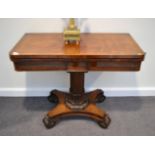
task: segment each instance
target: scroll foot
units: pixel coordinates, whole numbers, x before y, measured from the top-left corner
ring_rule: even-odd
[[[53,128],[56,124],[56,120],[53,119],[47,116],[46,115],[43,119],[43,122],[46,128],[49,129]]]
[[[105,115],[105,118],[104,116],[103,121],[99,121],[98,123],[100,127],[105,129],[108,128],[109,125],[111,121],[110,117],[107,115]]]
[[[55,93],[54,95],[54,91],[51,91],[50,95],[48,96],[48,100],[49,102],[57,104],[59,101],[58,97]]]
[[[104,92],[102,92],[98,94],[96,98],[96,102],[99,103],[105,102],[104,101],[106,98],[104,94]]]

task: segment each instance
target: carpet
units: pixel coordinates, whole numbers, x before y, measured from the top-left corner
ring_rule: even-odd
[[[112,121],[108,129],[103,129],[98,126],[95,122],[88,119],[80,118],[70,118],[64,119],[57,124],[54,128],[50,129],[46,129],[42,123],[42,119],[47,113],[47,111],[51,109],[54,105],[48,101],[46,97],[0,97],[0,136],[141,136],[155,136],[155,97],[109,97],[102,103],[98,104],[98,106],[105,109],[109,114],[112,120]]]

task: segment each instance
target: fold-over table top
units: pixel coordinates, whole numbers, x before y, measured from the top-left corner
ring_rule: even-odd
[[[12,59],[21,58],[75,58],[127,58],[136,58],[143,59],[144,55],[144,53],[142,50],[129,34],[115,33],[85,33],[81,34],[81,38],[80,45],[65,45],[64,42],[63,38],[63,34],[57,33],[28,33],[30,34],[25,34],[22,38],[11,51],[10,55]]]

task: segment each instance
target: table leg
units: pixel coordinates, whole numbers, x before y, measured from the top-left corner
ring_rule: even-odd
[[[47,128],[51,128],[54,127],[58,120],[63,117],[70,116],[83,116],[88,117],[94,120],[103,128],[107,128],[109,125],[111,121],[109,117],[104,110],[102,110],[96,106],[96,103],[101,102],[105,100],[104,92],[102,90],[98,89],[91,92],[85,93],[84,88],[84,72],[71,72],[70,75],[70,92],[68,93],[57,90],[53,90],[48,98],[50,102],[53,102],[57,104],[54,108],[50,110],[43,120],[44,124]]]

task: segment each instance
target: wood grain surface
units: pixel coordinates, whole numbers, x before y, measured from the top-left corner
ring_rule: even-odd
[[[81,34],[81,40],[80,45],[72,44],[68,45],[64,45],[63,34],[58,33],[38,33],[34,34],[25,34],[22,38],[10,52],[10,56],[14,63],[16,71],[53,71],[51,70],[59,71],[61,70],[71,72],[76,72],[99,71],[136,71],[140,70],[141,63],[144,57],[144,53],[138,45],[132,38],[129,34],[113,34],[109,33],[91,34]]]
[[[87,34],[81,34],[81,41],[79,46],[73,45],[65,45],[64,42],[63,38],[63,34],[55,33],[35,33],[33,34],[25,34],[23,37],[12,50],[11,53],[11,58],[23,58],[21,57],[28,58],[142,58],[144,57],[144,53],[142,50],[133,39],[129,34],[115,34],[111,33]]]

